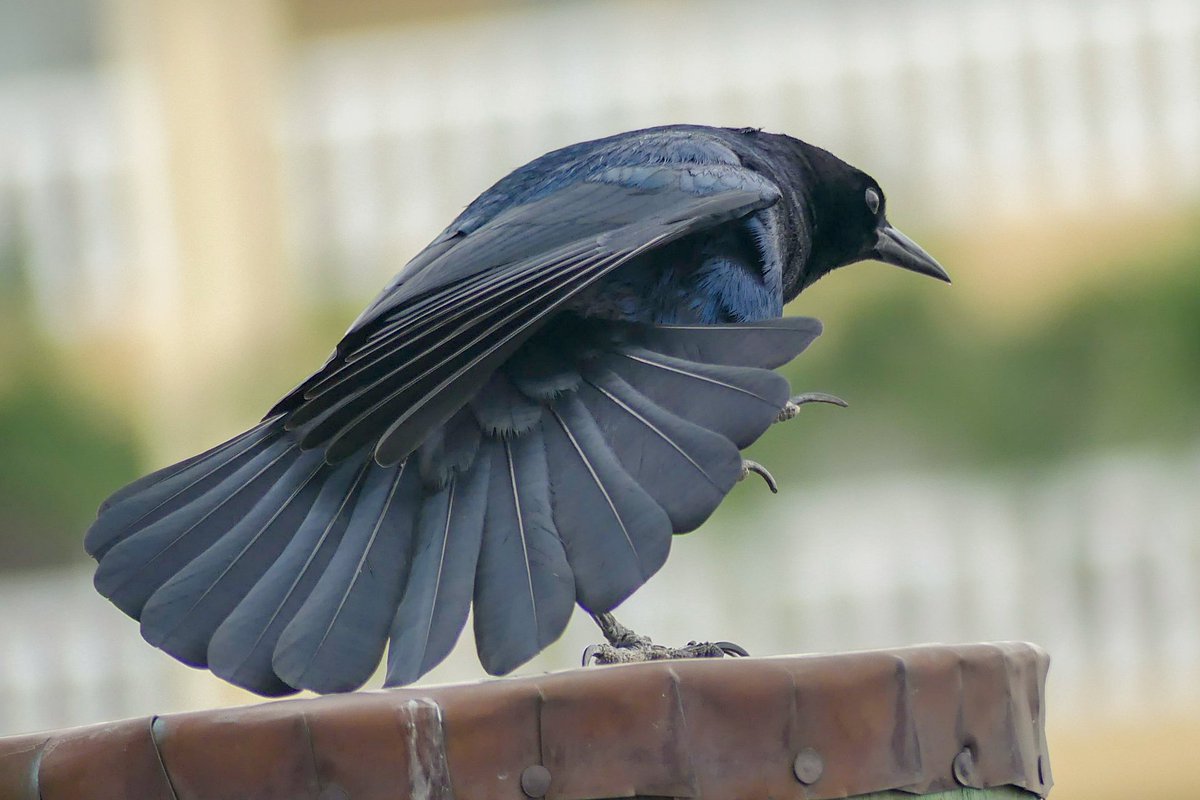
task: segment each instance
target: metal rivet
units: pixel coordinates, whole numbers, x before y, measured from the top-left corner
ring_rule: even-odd
[[[543,798],[547,792],[551,781],[551,775],[548,769],[541,765],[531,765],[522,772],[521,779],[521,786],[524,793],[531,798]]]
[[[793,771],[797,780],[806,785],[810,785],[819,780],[823,772],[824,766],[821,756],[812,748],[805,748],[798,753],[793,764]]]
[[[955,757],[952,764],[954,776],[958,783],[969,788],[982,788],[979,783],[973,755],[969,747],[964,747]]]

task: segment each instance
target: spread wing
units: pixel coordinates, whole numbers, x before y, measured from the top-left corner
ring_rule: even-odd
[[[350,329],[327,364],[276,405],[268,416],[286,412],[286,428],[297,433],[304,448],[324,447],[326,459],[334,463],[370,445],[379,464],[394,465],[413,452],[429,432],[446,421],[483,387],[495,370],[559,308],[597,279],[654,248],[768,207],[779,199],[779,189],[755,173],[733,166],[664,166],[613,169],[592,179],[577,182],[503,212],[469,233],[448,232],[410,263]]]

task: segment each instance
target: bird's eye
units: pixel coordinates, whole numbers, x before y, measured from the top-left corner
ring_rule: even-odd
[[[867,188],[865,192],[865,201],[870,213],[874,215],[878,213],[880,207],[881,199],[879,193],[873,188]]]

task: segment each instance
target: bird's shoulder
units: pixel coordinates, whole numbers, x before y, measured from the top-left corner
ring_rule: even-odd
[[[751,188],[769,193],[776,190],[770,179],[746,168],[736,149],[735,131],[696,125],[673,125],[633,131],[570,145],[550,152],[511,172],[476,198],[447,228],[438,239],[468,234],[488,223],[502,212],[540,200],[582,182],[614,183],[645,191],[667,190],[677,188],[689,193],[704,194],[728,188]]]
[[[742,203],[759,207],[773,205],[782,193],[771,177],[746,167],[731,144],[736,131],[698,126],[671,126],[624,133],[551,151],[509,174],[479,196],[438,236],[394,277],[351,327],[348,334],[374,323],[384,312],[414,296],[577,239],[628,230],[637,220],[654,218],[675,208],[685,214],[700,208],[694,198],[738,194]]]

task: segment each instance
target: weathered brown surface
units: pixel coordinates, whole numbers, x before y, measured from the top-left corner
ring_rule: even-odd
[[[615,666],[464,685],[372,692],[130,721],[0,740],[0,798],[16,800],[255,798],[259,800],[372,800],[386,798],[521,800],[544,790],[547,800],[632,797],[783,798],[817,800],[895,790],[923,794],[951,789],[1013,786],[1044,796],[1052,784],[1044,731],[1044,687],[1049,658],[1032,644],[933,646],[838,655],[661,662]]]

